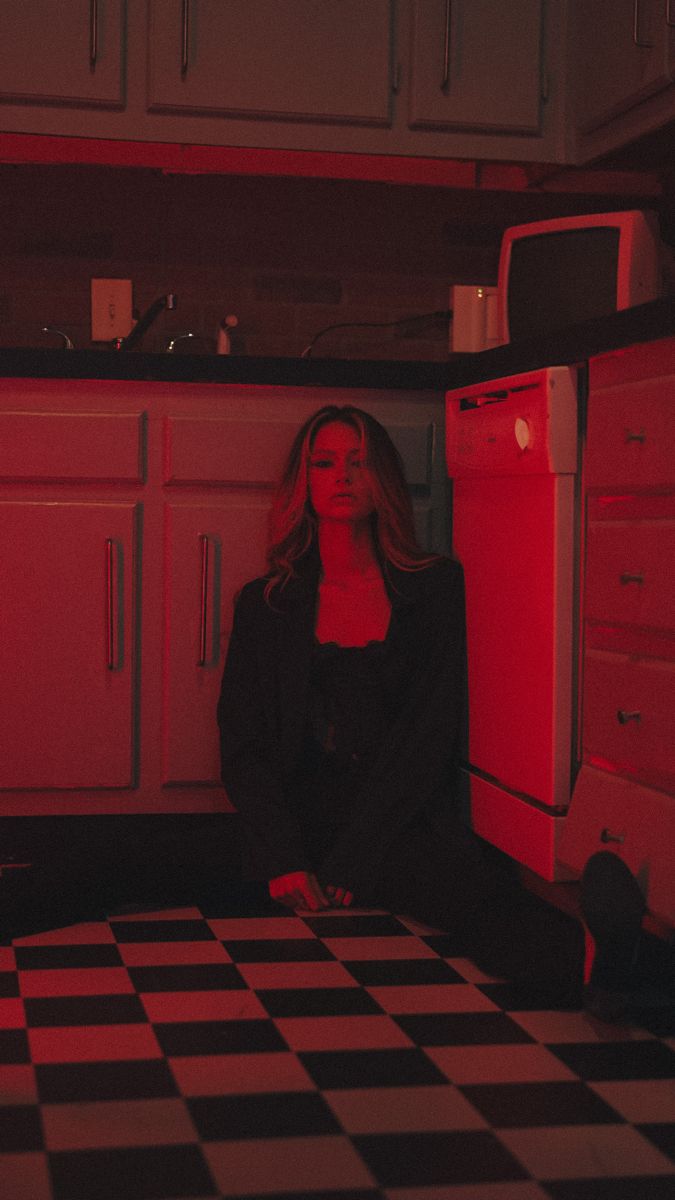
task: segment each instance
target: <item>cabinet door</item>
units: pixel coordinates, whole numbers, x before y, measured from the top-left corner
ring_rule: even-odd
[[[187,5],[180,0],[151,0],[149,46],[149,107],[151,111],[197,112],[287,119],[389,124],[391,97],[391,0],[283,0],[193,0]]]
[[[540,126],[542,78],[541,48],[542,36],[542,0],[509,0],[508,4],[495,4],[493,0],[414,0],[409,123],[413,128],[468,129],[538,133]]]
[[[162,734],[162,785],[218,784],[220,775],[216,709],[227,642],[231,627],[234,596],[246,581],[263,573],[269,497],[256,497],[247,502],[222,499],[218,504],[178,502],[167,505],[165,526],[166,544],[164,691]]]
[[[0,679],[12,682],[0,690],[0,789],[125,788],[134,784],[134,592],[135,504],[127,503],[2,501],[0,505],[0,610],[3,615],[3,636],[0,640]]]
[[[666,0],[578,0],[573,7],[574,25],[572,39],[572,84],[576,89],[577,125],[581,132],[587,133],[604,125],[648,96],[667,86],[671,79],[668,58],[669,31],[665,13]]]
[[[0,100],[114,107],[122,106],[122,0],[49,0],[1,0],[0,7],[2,54],[0,58]]]

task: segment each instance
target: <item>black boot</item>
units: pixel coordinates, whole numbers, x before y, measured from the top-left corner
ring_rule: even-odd
[[[645,908],[643,896],[636,880],[622,860],[613,852],[601,851],[591,856],[582,873],[580,900],[582,915],[595,944],[595,954],[590,980],[585,990],[584,1005],[589,1013],[605,1021],[620,1021],[627,1015]]]

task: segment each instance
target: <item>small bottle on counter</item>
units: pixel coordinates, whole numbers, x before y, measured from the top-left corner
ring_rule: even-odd
[[[218,328],[217,339],[217,354],[222,354],[226,355],[231,353],[231,332],[238,324],[238,318],[234,315],[228,315],[221,320]]]

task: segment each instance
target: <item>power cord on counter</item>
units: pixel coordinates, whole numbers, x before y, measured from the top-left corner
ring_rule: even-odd
[[[453,310],[442,310],[416,315],[388,322],[343,322],[329,325],[319,331],[305,348],[300,357],[309,358],[317,341],[326,334],[338,329],[355,328],[390,328],[434,320],[444,320],[449,321],[453,315]]]

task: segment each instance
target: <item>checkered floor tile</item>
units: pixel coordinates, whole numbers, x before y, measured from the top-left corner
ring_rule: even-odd
[[[223,1197],[314,1200],[665,1200],[675,1194],[675,1023],[668,1007],[645,1008],[635,1026],[607,1026],[576,1011],[555,1008],[555,998],[487,978],[470,960],[453,954],[452,940],[403,917],[367,911],[285,915],[262,910],[255,916],[191,908],[125,915],[25,938],[0,948],[0,1194],[7,1200],[216,1200]]]

